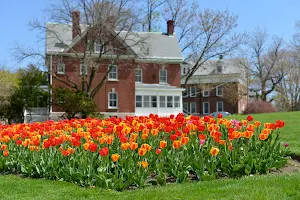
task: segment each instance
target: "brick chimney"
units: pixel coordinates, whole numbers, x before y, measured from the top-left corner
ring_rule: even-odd
[[[80,26],[80,11],[72,11],[72,39],[73,39],[78,35],[79,35],[81,31]]]
[[[168,20],[167,23],[167,31],[168,35],[173,35],[174,33],[174,21],[172,20]]]

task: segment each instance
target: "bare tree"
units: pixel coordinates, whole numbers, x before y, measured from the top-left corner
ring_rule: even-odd
[[[160,21],[161,12],[160,11],[161,6],[167,1],[165,0],[146,0],[142,3],[141,8],[141,17],[140,22],[142,26],[142,31],[146,31],[151,32],[157,29],[157,27],[156,26],[158,21]]]
[[[284,53],[283,44],[283,39],[278,37],[273,37],[270,44],[268,44],[268,35],[266,31],[258,29],[250,35],[248,45],[250,53],[249,63],[250,65],[250,71],[253,81],[250,87],[250,90],[255,93],[255,97],[263,101],[267,101],[268,99],[267,97],[275,90],[277,85],[279,85],[282,80],[284,76],[284,71],[280,69],[285,66],[280,65],[280,61],[283,57]],[[269,101],[273,101],[273,98],[270,98]]]
[[[17,46],[14,50],[14,54],[19,61],[34,56],[39,56],[44,59],[49,69],[50,61],[55,62],[63,59],[67,59],[71,57],[79,62],[78,66],[88,66],[82,68],[82,72],[81,81],[79,82],[65,73],[63,77],[57,75],[57,73],[51,69],[49,70],[53,77],[69,87],[76,91],[83,91],[88,96],[93,99],[104,84],[110,71],[112,66],[124,61],[129,60],[136,56],[131,48],[139,44],[144,49],[144,38],[133,32],[138,22],[137,17],[132,9],[135,1],[129,0],[57,0],[53,5],[46,10],[47,17],[47,21],[54,22],[50,24],[46,24],[38,20],[30,21],[30,28],[39,30],[42,37],[38,39],[44,42],[46,33],[52,37],[56,46],[63,48],[63,52],[50,54],[51,56],[46,57],[41,53],[32,48],[25,48],[21,46]],[[95,78],[100,68],[108,66],[106,65],[110,64],[104,75],[99,82]],[[67,30],[72,30],[72,35],[73,39],[66,41],[66,37],[60,33]],[[94,49],[97,42],[99,49]]]
[[[290,51],[285,53],[284,58],[279,63],[285,67],[280,68],[283,72],[284,76],[281,81],[276,87],[276,91],[278,94],[275,99],[276,107],[282,111],[292,111],[299,110],[300,106],[300,58],[297,52],[293,51]]]
[[[177,26],[179,30],[178,36],[183,53],[187,59],[194,63],[190,71],[183,77],[186,85],[191,76],[200,68],[204,66],[205,62],[210,59],[215,58],[221,55],[228,55],[236,50],[243,41],[244,35],[232,33],[233,29],[237,26],[237,15],[231,14],[228,10],[222,11],[215,11],[207,9],[203,11],[194,8],[198,6],[195,2],[189,9],[187,6],[180,7],[181,3],[173,5],[179,5],[169,9],[170,14],[178,21]],[[182,21],[178,20],[182,18]]]

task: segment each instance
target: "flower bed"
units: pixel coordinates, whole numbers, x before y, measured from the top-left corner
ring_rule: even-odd
[[[215,119],[211,117],[200,118],[196,116],[185,117],[182,113],[177,116],[163,117],[154,116],[144,117],[111,118],[104,120],[95,119],[73,120],[66,120],[58,122],[49,121],[44,123],[24,124],[18,124],[6,126],[0,126],[0,142],[1,146],[0,165],[0,172],[17,173],[32,177],[69,181],[84,186],[97,186],[119,190],[125,189],[131,186],[142,187],[146,184],[156,184],[165,185],[168,179],[172,179],[178,182],[184,182],[190,179],[205,180],[213,179],[219,176],[237,176],[268,172],[270,168],[279,168],[285,164],[284,151],[280,146],[279,137],[279,128],[284,127],[284,122],[279,120],[274,123],[261,124],[250,116],[245,120],[240,121],[223,119],[221,115]]]

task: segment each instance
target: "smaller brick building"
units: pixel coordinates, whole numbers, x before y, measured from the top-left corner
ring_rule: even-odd
[[[194,73],[185,86],[185,91],[183,94],[183,112],[188,114],[207,115],[211,113],[225,111],[231,113],[242,113],[246,107],[248,100],[247,71],[242,63],[242,60],[235,59],[229,60],[225,60],[221,58],[218,60],[209,60]],[[194,63],[185,61],[181,66],[181,76],[183,77],[181,80],[182,87],[184,87],[185,79],[184,77],[194,65]]]

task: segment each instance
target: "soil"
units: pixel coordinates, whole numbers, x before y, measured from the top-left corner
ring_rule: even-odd
[[[295,173],[300,172],[300,156],[294,156],[289,159],[288,160],[285,166],[279,169],[274,169],[270,170],[270,173],[273,174],[290,173]]]

